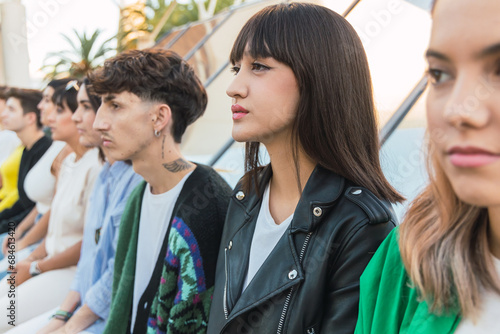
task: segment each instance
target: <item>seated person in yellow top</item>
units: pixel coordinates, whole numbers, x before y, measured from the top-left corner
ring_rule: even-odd
[[[17,201],[19,197],[18,190],[17,186],[20,163],[24,147],[20,145],[4,162],[0,167],[0,176],[2,181],[2,185],[0,191],[0,212],[13,206],[13,204]]]

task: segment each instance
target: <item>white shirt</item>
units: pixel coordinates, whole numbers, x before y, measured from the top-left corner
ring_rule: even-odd
[[[48,256],[49,257],[62,252],[82,240],[86,208],[94,183],[100,171],[102,164],[99,160],[99,150],[95,148],[87,151],[78,161],[75,161],[76,156],[74,152],[67,156],[62,163],[58,178],[56,193],[52,202],[51,211],[45,245]]]
[[[454,334],[481,334],[500,333],[500,295],[490,291],[483,291],[481,295],[482,303],[482,308],[476,323],[474,324],[469,318],[463,318]],[[494,264],[496,269],[498,279],[500,279],[500,259],[493,257]]]
[[[20,139],[18,137],[15,132],[8,130],[0,130],[0,166],[21,143]]]
[[[59,141],[54,141],[50,147],[28,173],[24,182],[24,188],[27,195],[33,202],[36,202],[36,207],[39,214],[45,214],[50,208],[54,196],[55,190],[56,178],[51,172],[51,168],[54,160],[67,143]]]
[[[243,287],[243,291],[245,290],[253,278],[283,235],[289,226],[293,218],[293,214],[286,219],[280,224],[276,224],[270,212],[269,205],[270,182],[264,192],[262,202],[253,236],[249,258],[249,264],[245,281]]]
[[[137,314],[137,308],[140,300],[151,279],[168,228],[175,204],[185,182],[192,172],[190,172],[173,188],[166,192],[161,194],[152,194],[151,189],[149,184],[147,184],[144,193],[141,208],[137,249],[133,299],[133,309],[131,327],[133,331]]]

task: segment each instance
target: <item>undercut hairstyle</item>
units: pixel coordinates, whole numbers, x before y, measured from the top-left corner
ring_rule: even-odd
[[[266,7],[254,15],[241,30],[230,53],[230,60],[232,64],[239,62],[247,50],[253,58],[264,58],[271,57],[291,68],[297,81],[300,95],[297,113],[293,123],[292,142],[298,185],[300,189],[299,167],[297,158],[300,148],[314,161],[325,168],[350,180],[356,184],[367,188],[378,197],[393,202],[399,202],[405,199],[388,183],[382,171],[379,159],[379,143],[371,80],[367,59],[360,39],[351,25],[341,16],[326,7],[305,3],[284,3]],[[248,191],[252,185],[257,188],[257,174],[261,166],[259,160],[259,142],[246,142],[245,165],[246,174],[243,179],[243,186]]]
[[[58,79],[50,81],[47,87],[51,87],[56,91],[61,90],[59,89],[64,89],[69,82],[76,79],[69,78],[66,78],[62,79]],[[51,99],[54,104],[56,104],[56,100],[54,97],[55,94],[53,94]]]
[[[23,115],[31,112],[35,113],[36,117],[36,124],[38,129],[41,129],[43,126],[41,122],[40,111],[37,106],[42,98],[42,92],[38,90],[32,89],[14,88],[10,88],[7,92],[7,98],[15,98],[19,100],[23,111]]]
[[[69,81],[65,87],[58,88],[55,92],[53,96],[57,107],[64,108],[65,103],[68,106],[72,113],[74,113],[78,107],[77,95],[80,88],[81,84],[78,80]]]
[[[95,92],[100,95],[111,94],[118,94],[124,92],[129,92],[134,94],[144,101],[154,102],[167,104],[172,111],[172,135],[176,143],[180,143],[187,126],[191,124],[204,114],[207,103],[206,91],[189,64],[174,52],[161,49],[146,49],[144,50],[132,50],[124,52],[117,56],[106,61],[103,67],[90,74],[89,78]]]

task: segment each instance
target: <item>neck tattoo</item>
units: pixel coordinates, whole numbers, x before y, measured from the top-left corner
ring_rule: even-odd
[[[163,136],[162,147],[162,159],[164,159],[164,146],[166,138],[166,135]]]
[[[180,158],[176,160],[168,163],[163,164],[163,167],[169,171],[173,173],[175,173],[183,171],[188,169],[191,168],[191,163],[182,159],[183,158]]]

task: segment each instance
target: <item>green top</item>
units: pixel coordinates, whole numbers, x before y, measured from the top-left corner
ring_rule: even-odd
[[[398,229],[396,227],[381,245],[366,268],[360,279],[360,298],[359,315],[355,334],[398,334],[447,334],[454,333],[460,320],[458,312],[451,312],[441,315],[429,313],[427,302],[421,301],[415,288],[412,288],[412,284],[402,262],[398,244]]]

